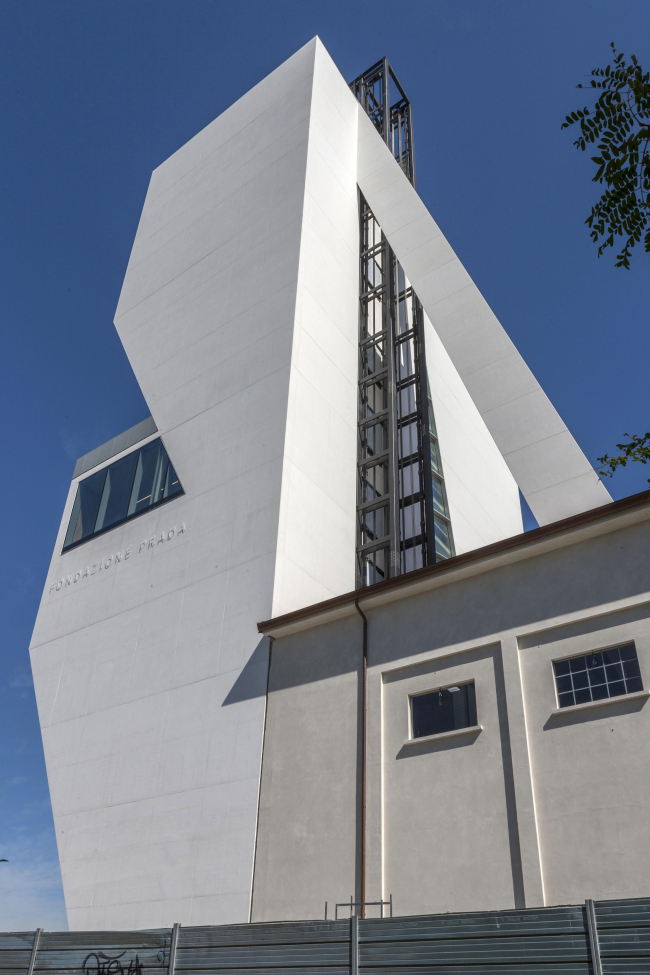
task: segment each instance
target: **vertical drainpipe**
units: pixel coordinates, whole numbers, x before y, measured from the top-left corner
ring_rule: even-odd
[[[256,870],[261,796],[262,776],[264,765],[264,754],[269,703],[270,676],[274,638],[269,636],[267,676],[264,714],[262,744],[260,756],[260,765],[257,802],[255,835],[253,857],[253,865],[248,923],[252,923],[252,915],[254,899],[254,890]]]
[[[367,750],[367,661],[368,639],[368,626],[367,619],[360,607],[358,598],[355,598],[355,607],[363,622],[363,635],[362,642],[363,652],[362,675],[362,744],[361,767],[361,870],[360,885],[361,917],[365,919],[366,885],[366,780]]]

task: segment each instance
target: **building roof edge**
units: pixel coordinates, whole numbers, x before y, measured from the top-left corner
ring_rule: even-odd
[[[645,491],[580,513],[572,516],[436,563],[392,578],[361,589],[354,590],[258,623],[258,632],[266,635],[312,618],[325,615],[331,619],[346,615],[345,608],[352,608],[356,599],[366,600],[403,588],[412,588],[414,583],[422,583],[439,576],[451,573],[456,569],[478,563],[488,559],[545,541],[612,518],[650,505],[650,491]]]

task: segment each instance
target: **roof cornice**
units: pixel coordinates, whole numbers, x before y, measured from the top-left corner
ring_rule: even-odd
[[[355,601],[359,600],[369,607],[402,598],[482,572],[568,544],[574,544],[588,537],[616,529],[624,515],[637,515],[625,521],[632,523],[650,518],[650,493],[648,490],[517,535],[358,590],[354,590],[321,602],[258,623],[258,631],[265,635],[277,636],[285,635],[355,613]]]

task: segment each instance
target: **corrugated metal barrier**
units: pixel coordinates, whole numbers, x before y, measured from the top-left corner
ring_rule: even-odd
[[[155,975],[208,975],[211,971],[220,975],[264,975],[271,971],[276,975],[377,975],[552,975],[650,975],[650,898],[593,902],[577,906],[478,913],[348,920],[263,923],[206,927],[183,927],[133,932],[56,932],[0,933],[0,975]]]

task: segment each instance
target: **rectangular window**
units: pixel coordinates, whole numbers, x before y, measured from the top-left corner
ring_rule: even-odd
[[[436,517],[434,520],[434,532],[435,548],[436,554],[439,559],[444,559],[451,558],[454,554],[453,550],[450,527],[446,520]]]
[[[411,697],[412,738],[415,739],[476,726],[477,721],[475,686],[474,681],[458,685],[454,685]]]
[[[399,428],[400,444],[399,442],[400,456],[403,459],[416,455],[419,451],[418,426],[416,419],[403,425]]]
[[[423,501],[418,501],[408,504],[404,504],[401,508],[400,515],[402,523],[401,528],[401,534],[404,540],[410,540],[423,534],[424,512]]]
[[[438,513],[446,516],[447,512],[446,501],[442,481],[437,476],[432,476],[432,497],[434,510]]]
[[[553,662],[559,707],[562,708],[623,695],[643,690],[643,685],[635,645],[631,643],[625,645]]]
[[[411,540],[407,540],[402,546],[402,550],[400,554],[401,562],[402,572],[409,572],[419,568],[423,567],[424,563],[422,547],[418,544],[414,544],[412,547],[408,547],[411,541],[418,543],[422,540],[420,535],[417,539]]]
[[[161,440],[158,438],[80,482],[63,548],[65,550],[96,534],[105,531],[150,508],[183,493],[182,487]]]
[[[400,418],[405,418],[415,413],[417,408],[416,399],[416,386],[414,380],[410,384],[400,389],[398,396],[398,408]]]
[[[415,462],[403,465],[400,469],[399,474],[399,492],[400,498],[408,498],[420,493],[421,487],[419,457]]]

